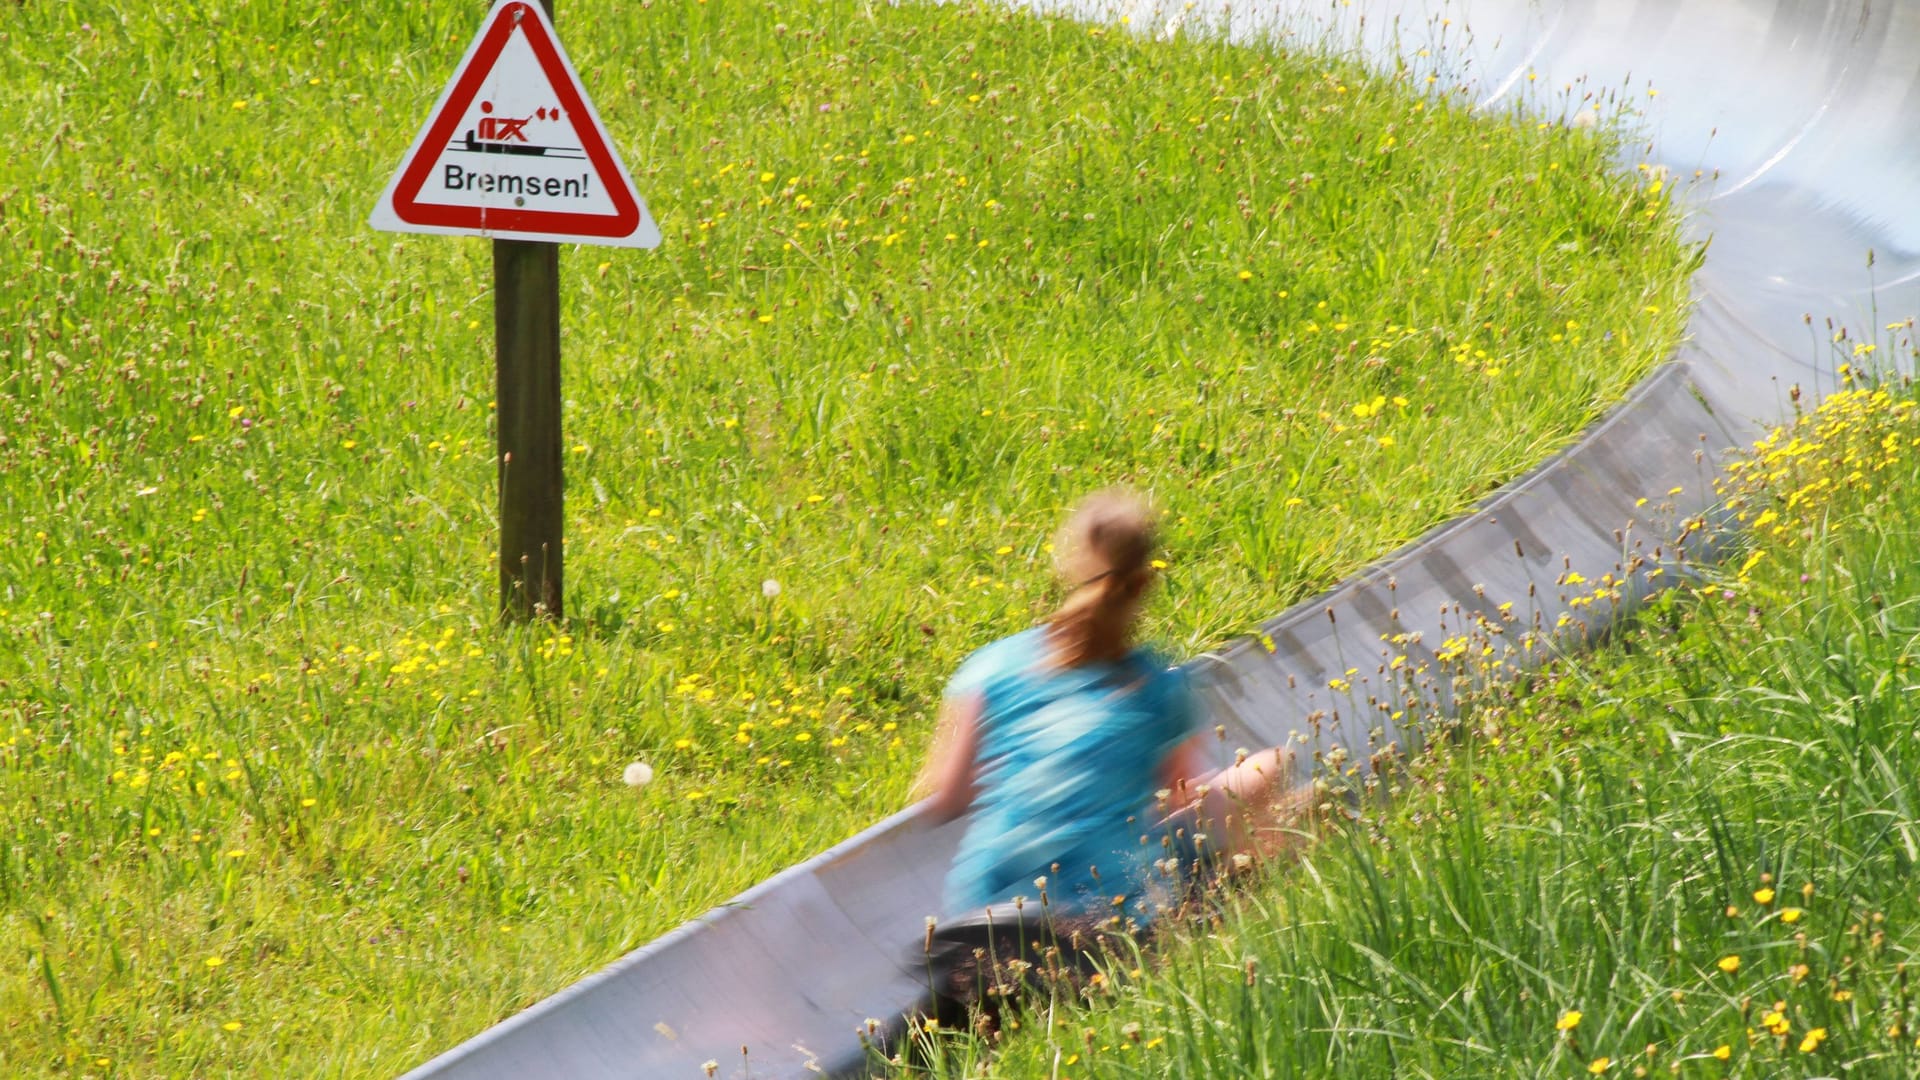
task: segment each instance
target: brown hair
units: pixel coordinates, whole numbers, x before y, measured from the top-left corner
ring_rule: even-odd
[[[1132,626],[1138,599],[1151,577],[1149,560],[1156,546],[1152,513],[1144,501],[1124,490],[1110,489],[1092,494],[1079,505],[1068,520],[1057,543],[1059,571],[1072,592],[1049,620],[1049,639],[1056,663],[1065,668],[1122,657],[1130,647]]]

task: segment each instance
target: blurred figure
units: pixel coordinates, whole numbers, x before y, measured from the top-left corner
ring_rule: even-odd
[[[1089,496],[1072,514],[1056,544],[1057,564],[1069,595],[1046,623],[983,647],[965,661],[948,685],[933,751],[920,782],[931,797],[926,811],[939,822],[972,812],[945,886],[947,914],[963,915],[1020,897],[1060,914],[1134,928],[1147,928],[1204,860],[1274,851],[1283,834],[1279,826],[1306,804],[1311,788],[1293,787],[1294,755],[1287,749],[1266,749],[1216,773],[1210,769],[1197,704],[1187,674],[1133,639],[1137,621],[1154,576],[1154,516],[1143,500],[1113,489]]]

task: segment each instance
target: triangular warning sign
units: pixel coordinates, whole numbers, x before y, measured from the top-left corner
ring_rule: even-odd
[[[487,236],[650,248],[661,242],[659,232],[612,145],[540,3],[523,0],[498,0],[370,217],[372,227],[388,231]]]

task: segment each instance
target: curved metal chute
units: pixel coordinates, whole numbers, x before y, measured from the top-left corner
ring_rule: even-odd
[[[1696,279],[1689,337],[1677,354],[1575,444],[1466,515],[1265,626],[1274,648],[1247,642],[1193,661],[1206,672],[1223,751],[1302,737],[1317,751],[1343,749],[1357,760],[1400,736],[1379,716],[1327,686],[1350,669],[1373,672],[1384,658],[1382,635],[1417,634],[1425,656],[1503,599],[1532,601],[1549,625],[1567,608],[1554,584],[1566,569],[1624,572],[1634,557],[1673,559],[1672,535],[1649,525],[1636,500],[1671,501],[1676,520],[1710,511],[1712,479],[1725,455],[1789,413],[1789,387],[1799,386],[1808,405],[1834,384],[1827,318],[1863,334],[1920,310],[1920,25],[1920,0],[1570,0],[1560,3],[1495,0],[1439,5],[1354,2],[1235,7],[1240,31],[1287,29],[1353,43],[1379,61],[1460,29],[1444,61],[1493,109],[1529,85],[1615,88],[1644,112],[1645,156],[1691,185],[1690,228],[1711,246]],[[795,867],[407,1074],[408,1080],[697,1077],[710,1059],[724,1076],[799,1077],[859,1069],[867,1020],[895,1020],[921,998],[927,980],[913,960],[957,837],[954,827],[927,829],[908,810]],[[1131,24],[1153,33],[1191,15],[1183,4],[1135,3]]]

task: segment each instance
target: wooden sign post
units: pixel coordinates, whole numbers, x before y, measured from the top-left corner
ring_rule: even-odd
[[[508,618],[564,618],[564,485],[562,468],[558,244],[540,241],[495,238],[493,244],[496,399],[500,531],[499,576],[501,612]]]

